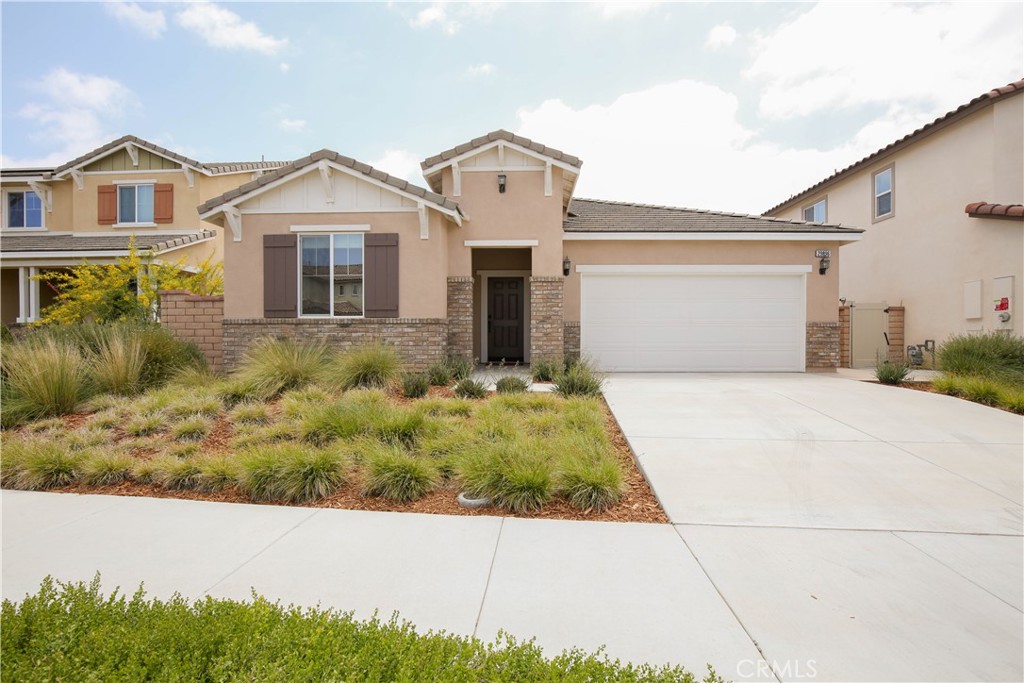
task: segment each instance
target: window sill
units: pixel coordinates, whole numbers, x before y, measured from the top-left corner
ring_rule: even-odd
[[[111,227],[116,229],[119,228],[123,229],[126,228],[146,228],[157,227],[157,224],[154,222],[147,222],[145,223],[114,223]]]

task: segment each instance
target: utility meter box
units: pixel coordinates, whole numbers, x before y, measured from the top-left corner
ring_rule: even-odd
[[[993,278],[993,296],[991,312],[994,328],[998,330],[1011,330],[1015,329],[1013,291],[1014,280],[1013,276]]]

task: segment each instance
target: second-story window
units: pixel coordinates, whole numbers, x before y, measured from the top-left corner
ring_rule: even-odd
[[[154,223],[154,186],[150,184],[141,184],[139,185],[119,185],[117,189],[118,195],[118,224]]]
[[[32,191],[9,191],[6,193],[7,201],[6,228],[38,228],[43,226],[43,218],[42,203],[39,197]]]
[[[894,212],[893,167],[891,166],[876,172],[873,176],[873,217],[875,220],[890,217]]]
[[[827,218],[826,211],[826,199],[823,199],[811,205],[803,208],[803,220],[807,222],[820,223],[825,223]]]

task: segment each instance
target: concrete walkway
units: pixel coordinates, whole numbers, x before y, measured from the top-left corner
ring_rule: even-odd
[[[151,595],[222,596],[247,600],[253,591],[286,602],[354,610],[359,617],[397,612],[423,630],[442,629],[492,640],[500,629],[536,640],[552,654],[572,645],[592,650],[604,644],[610,656],[638,662],[680,663],[699,674],[709,662],[727,679],[781,681],[1018,681],[1022,679],[1022,476],[1022,420],[1014,415],[938,395],[814,375],[619,375],[609,378],[606,396],[673,523],[654,525],[439,516],[3,491],[3,598],[19,599],[49,573],[62,580],[88,580],[99,570],[105,587],[131,591],[143,580]]]

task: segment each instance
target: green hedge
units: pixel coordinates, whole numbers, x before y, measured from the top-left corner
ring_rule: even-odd
[[[141,588],[131,598],[115,593],[106,598],[100,593],[98,576],[89,584],[57,584],[47,577],[38,593],[18,603],[2,602],[1,681],[281,681],[433,681],[437,682],[608,681],[697,682],[695,676],[679,667],[632,666],[574,649],[548,660],[533,642],[518,642],[503,633],[493,645],[473,638],[434,633],[417,634],[409,623],[377,620],[356,621],[347,613],[281,606],[256,596],[250,604],[208,597],[193,603],[177,596],[167,601],[146,598]],[[722,683],[722,679],[710,668],[704,683]]]

